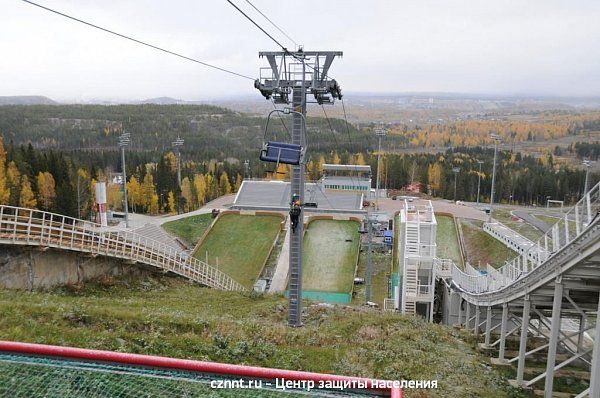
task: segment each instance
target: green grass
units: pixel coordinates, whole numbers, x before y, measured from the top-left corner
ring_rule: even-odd
[[[204,240],[194,252],[194,256],[201,260],[205,260],[208,251],[208,260],[211,265],[218,264],[218,268],[246,287],[252,288],[257,278],[259,277],[272,245],[280,229],[282,218],[275,216],[260,216],[229,214],[222,214]]]
[[[460,245],[455,225],[454,219],[450,216],[440,215],[436,215],[437,226],[436,237],[437,250],[436,248],[437,257],[452,259],[458,266],[462,266],[463,262],[460,251]]]
[[[507,247],[502,243],[483,230],[481,221],[466,219],[460,219],[463,235],[467,260],[471,265],[484,267],[488,263],[496,268],[502,266],[506,260],[511,260],[518,254]]]
[[[198,241],[209,227],[213,219],[211,213],[207,214],[204,214],[192,216],[169,222],[162,224],[162,226],[167,232],[180,238],[190,247],[195,246]]]
[[[513,220],[510,211],[503,208],[493,208],[493,218],[499,221],[503,224],[530,240],[535,242],[543,236],[543,234],[540,230],[528,223],[524,221],[517,221]]]
[[[349,293],[352,287],[359,248],[359,242],[358,223],[353,221],[323,220],[315,220],[309,224],[304,236],[303,265],[303,272],[302,276],[303,290],[312,291]]]
[[[47,292],[37,291],[32,292],[0,290],[0,339],[108,350],[290,369],[390,379],[438,380],[439,389],[426,391],[407,390],[404,397],[502,397],[515,396],[498,372],[485,364],[485,358],[477,353],[467,335],[448,327],[427,323],[419,319],[353,307],[337,306],[330,308],[306,303],[302,328],[286,327],[287,300],[281,296],[249,294],[245,295],[202,288],[177,278],[161,278],[105,280],[75,288],[63,288]]]
[[[555,224],[561,220],[561,219],[556,217],[543,215],[539,214],[533,214],[534,217],[545,223],[549,226],[551,226]]]
[[[387,296],[388,279],[387,276],[389,273],[390,267],[391,255],[374,251],[372,254],[372,272],[371,295],[371,301],[377,303],[382,307],[384,300]],[[354,286],[354,292],[355,294],[352,300],[353,304],[361,305],[365,303],[365,284]],[[357,272],[357,277],[366,278],[367,252],[360,252],[359,261]]]

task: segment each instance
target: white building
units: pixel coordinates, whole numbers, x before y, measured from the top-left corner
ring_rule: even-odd
[[[436,254],[436,230],[437,224],[432,204],[430,200],[423,204],[414,204],[404,200],[404,207],[400,213],[400,221],[398,227],[398,266],[399,282],[394,293],[395,301],[395,307],[404,314],[411,315],[419,314],[432,322],[435,291],[435,269],[434,265]]]
[[[371,186],[371,167],[367,165],[349,165],[327,164],[323,164],[323,176],[320,181],[321,186],[324,190],[347,191],[358,192],[362,193],[366,196],[370,196]]]

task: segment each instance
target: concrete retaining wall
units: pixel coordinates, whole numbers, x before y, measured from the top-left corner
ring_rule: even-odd
[[[0,288],[15,289],[28,289],[28,290],[80,283],[103,275],[146,274],[154,272],[150,267],[125,263],[121,260],[98,256],[94,257],[81,253],[50,249],[44,250],[34,247],[22,247],[1,245],[0,250]]]

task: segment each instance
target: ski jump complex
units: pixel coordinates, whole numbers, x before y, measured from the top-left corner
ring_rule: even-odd
[[[482,349],[498,349],[497,365],[517,363],[516,385],[528,387],[545,379],[546,396],[552,396],[554,372],[574,362],[588,365],[592,373],[590,387],[578,396],[600,396],[600,349],[594,343],[600,339],[600,329],[588,320],[600,317],[600,227],[598,213],[600,209],[600,183],[594,187],[537,242],[521,242],[521,247],[513,247],[519,255],[499,269],[478,270],[468,264],[462,269],[450,260],[436,257],[436,220],[431,203],[415,204],[406,201],[400,213],[398,248],[398,276],[391,299],[386,300],[386,308],[393,308],[404,314],[420,314],[431,320],[437,316],[444,324],[460,326],[483,338]],[[102,227],[98,224],[37,210],[0,205],[0,244],[38,247],[42,250],[50,249],[73,251],[119,259],[132,263],[146,264],[175,273],[212,288],[234,291],[245,290],[239,283],[217,269],[174,248],[130,231]],[[547,360],[546,370],[528,381],[524,379],[526,359],[545,352]],[[485,230],[510,246],[516,243],[501,233],[502,225],[493,221],[484,225]],[[519,354],[512,358],[507,356],[506,343],[509,338],[518,338]],[[545,345],[529,348],[532,336],[546,339]]]

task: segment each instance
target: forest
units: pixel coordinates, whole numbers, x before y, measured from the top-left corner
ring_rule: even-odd
[[[0,106],[0,203],[32,207],[88,218],[93,210],[92,188],[95,181],[107,180],[109,206],[117,211],[122,208],[121,164],[117,138],[124,130],[132,135],[132,144],[125,148],[129,207],[134,211],[153,214],[192,210],[221,195],[237,191],[244,178],[286,178],[287,170],[282,166],[278,173],[273,173],[272,167],[258,162],[258,152],[264,137],[265,118],[205,105],[126,105],[112,106],[90,105],[43,105],[39,106]],[[413,130],[395,126],[386,138],[382,164],[382,185],[389,189],[401,189],[410,183],[418,182],[433,196],[454,199],[454,168],[461,169],[456,175],[456,200],[475,201],[481,176],[480,201],[489,201],[493,153],[488,134],[494,130],[510,141],[545,140],[599,129],[600,113],[566,113],[562,111],[528,121],[484,120],[425,126]],[[570,166],[563,156],[598,158],[598,143],[576,142],[567,147],[550,148],[542,157],[520,152],[517,145],[508,150],[499,151],[497,179],[497,200],[522,204],[543,204],[547,197],[573,203],[583,193],[584,171]],[[308,117],[309,145],[307,163],[307,179],[314,180],[320,178],[323,163],[369,164],[375,172],[377,155],[372,127],[358,128],[338,118]],[[271,120],[267,139],[285,139],[289,125],[277,118]],[[176,176],[177,158],[170,143],[179,136],[186,141],[181,149],[182,183],[179,189]],[[390,150],[397,146],[408,147],[427,145],[431,150],[424,153],[400,153]]]

